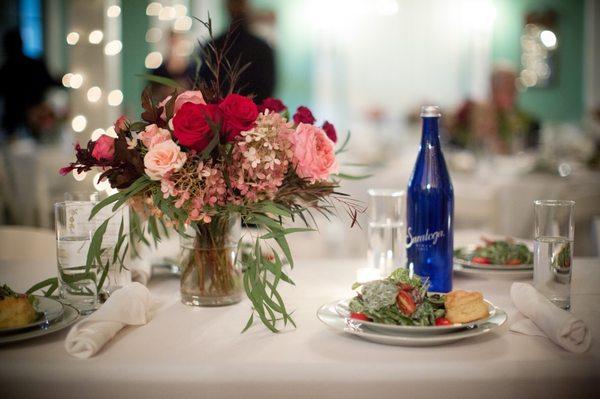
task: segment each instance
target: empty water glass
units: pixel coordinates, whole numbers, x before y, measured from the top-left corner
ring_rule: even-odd
[[[60,299],[74,306],[84,315],[97,309],[98,299],[96,284],[97,280],[97,266],[94,261],[90,267],[86,266],[88,250],[95,227],[95,223],[90,218],[91,210],[97,202],[97,197],[87,194],[71,194],[68,200],[54,204],[57,247],[57,264],[60,288]]]
[[[369,199],[368,249],[368,264],[379,271],[380,276],[386,276],[394,270],[400,267],[406,267],[405,232],[405,192],[400,190],[380,189],[368,189]]]
[[[534,200],[535,224],[534,263],[534,287],[557,306],[567,310],[570,306],[570,289],[574,236],[574,201],[544,200]]]

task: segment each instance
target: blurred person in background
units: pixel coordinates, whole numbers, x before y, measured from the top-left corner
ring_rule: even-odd
[[[185,34],[170,31],[168,38],[168,53],[164,60],[158,68],[154,70],[152,75],[171,79],[177,82],[182,88],[191,89],[195,72],[195,68],[191,65],[190,60],[189,42]],[[171,94],[173,88],[160,84],[152,83],[153,97],[162,99]]]
[[[516,72],[515,68],[503,62],[495,66],[492,72],[491,81],[491,99],[481,104],[470,100],[465,101],[449,121],[447,128],[449,135],[450,142],[458,147],[470,149],[484,149],[493,153],[502,154],[509,154],[536,147],[538,143],[540,126],[538,121],[531,115],[519,108],[517,103]]]
[[[53,130],[57,122],[56,116],[50,106],[46,103],[45,98],[47,91],[53,87],[62,87],[57,80],[51,77],[44,61],[30,58],[23,53],[23,44],[19,30],[15,28],[7,31],[3,39],[4,50],[6,55],[6,60],[0,68],[0,96],[3,104],[1,125],[2,129],[9,139],[25,134],[31,136],[37,140],[42,140],[47,133]]]
[[[225,56],[228,62],[233,65],[239,60],[239,66],[249,65],[239,77],[235,88],[241,95],[253,95],[255,102],[260,102],[266,98],[273,96],[276,82],[275,57],[273,49],[263,40],[250,31],[251,13],[248,0],[227,0],[226,5],[230,20],[228,31],[216,38],[213,44],[218,48],[223,48],[228,38],[229,49]],[[200,74],[201,78],[207,81],[212,81],[215,77],[205,63],[201,67]],[[224,87],[228,87],[227,77],[223,74],[220,79]],[[206,54],[207,49],[206,45],[202,54]]]

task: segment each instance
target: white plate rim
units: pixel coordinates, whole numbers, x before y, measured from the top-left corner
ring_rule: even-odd
[[[454,257],[454,263],[458,263],[464,267],[475,269],[485,270],[506,271],[512,271],[533,270],[533,264],[506,265],[486,264],[479,264],[456,257]]]
[[[468,276],[487,278],[514,279],[528,279],[533,277],[533,270],[489,270],[474,268],[465,267],[462,265],[454,262],[453,267],[454,272]]]
[[[458,331],[446,334],[430,335],[414,335],[389,334],[361,330],[360,328],[356,330],[346,327],[340,328],[323,319],[322,312],[329,312],[329,315],[338,319],[340,323],[346,323],[346,320],[335,311],[335,301],[321,306],[316,313],[317,318],[327,326],[335,331],[357,336],[372,342],[382,344],[404,346],[433,346],[447,344],[461,340],[475,337],[489,333],[499,328],[507,322],[508,318],[508,314],[502,309],[498,308],[494,317],[488,322],[481,326]],[[491,322],[496,318],[500,319],[497,323]]]

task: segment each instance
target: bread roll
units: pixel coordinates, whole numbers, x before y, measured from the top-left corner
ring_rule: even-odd
[[[489,308],[487,303],[483,299],[483,295],[479,292],[469,292],[461,290],[455,290],[446,295],[445,300],[446,315],[444,316],[452,323],[466,323],[488,317],[489,313]]]

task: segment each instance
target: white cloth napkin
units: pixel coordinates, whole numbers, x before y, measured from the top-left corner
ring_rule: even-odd
[[[571,352],[578,353],[584,353],[589,349],[591,342],[591,335],[584,322],[566,311],[559,308],[553,304],[532,286],[525,283],[516,282],[512,284],[510,292],[512,301],[520,312],[528,318],[512,324],[509,330],[528,335],[546,336],[558,345]]]
[[[154,303],[147,288],[140,283],[134,282],[114,292],[98,310],[88,317],[74,325],[68,333],[65,344],[66,350],[70,355],[80,358],[88,358],[94,355],[126,325],[144,325],[151,319]]]
[[[170,237],[162,240],[155,245],[144,245],[143,243],[138,245],[138,257],[131,259],[128,265],[132,275],[132,280],[147,285],[152,275],[152,268],[153,264],[164,263],[165,259],[177,259],[180,251],[179,238],[175,232],[171,232]],[[152,241],[150,237],[148,241]]]

